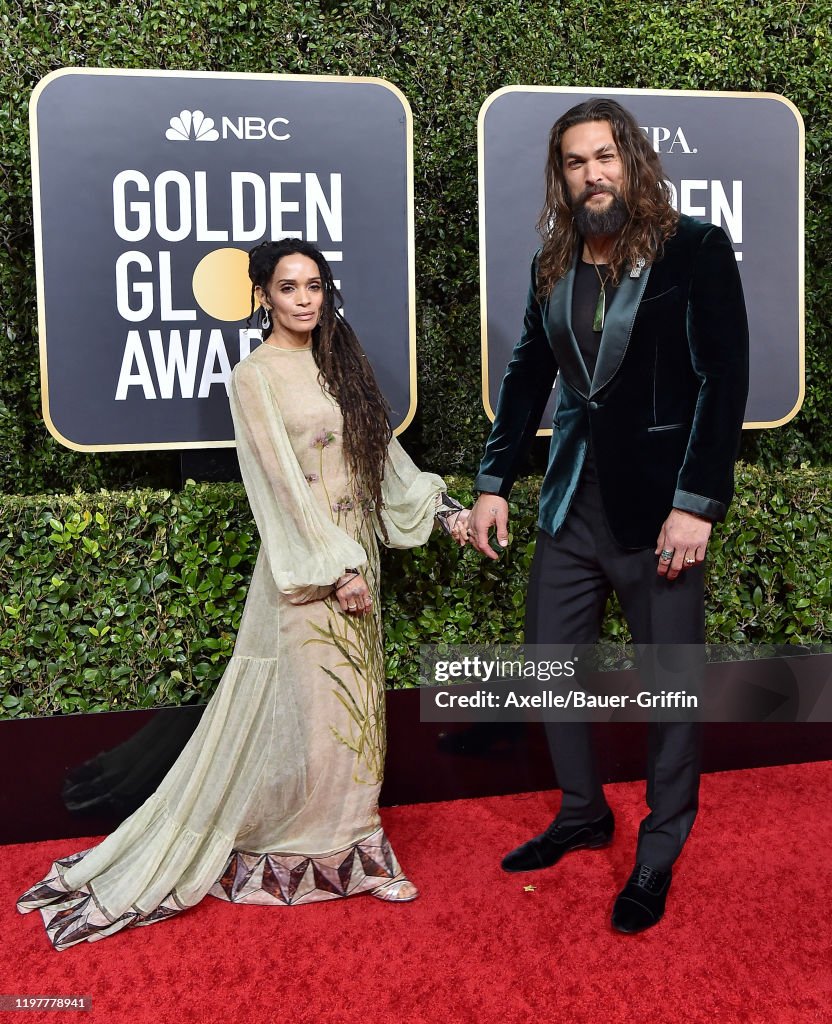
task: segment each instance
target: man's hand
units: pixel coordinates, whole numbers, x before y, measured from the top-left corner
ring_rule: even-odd
[[[712,523],[698,516],[678,509],[673,509],[663,524],[659,536],[655,553],[659,557],[657,572],[671,580],[676,578],[681,572],[704,561],[708,543],[712,529]]]
[[[497,560],[499,556],[488,543],[488,534],[491,527],[497,526],[497,542],[504,547],[508,544],[508,501],[496,495],[483,493],[479,497],[473,507],[468,523],[468,543],[482,554],[493,560]]]
[[[360,572],[348,572],[337,581],[335,595],[343,612],[348,614],[361,615],[369,613],[372,608],[372,597],[368,586]]]

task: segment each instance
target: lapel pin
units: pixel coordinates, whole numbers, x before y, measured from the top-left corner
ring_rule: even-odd
[[[642,271],[646,264],[646,261],[644,257],[638,257],[631,269],[629,274],[629,278],[636,279],[640,278]]]

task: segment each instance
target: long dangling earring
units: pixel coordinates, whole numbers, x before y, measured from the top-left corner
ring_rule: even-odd
[[[261,306],[261,329],[265,332],[270,331],[272,324],[268,308],[264,306]]]

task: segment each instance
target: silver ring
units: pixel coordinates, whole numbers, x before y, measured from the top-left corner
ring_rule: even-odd
[[[684,562],[684,564],[690,566],[695,564],[696,560],[694,557],[685,557]]]
[[[669,561],[672,559],[674,552],[672,549],[663,549],[660,556],[663,561]]]
[[[357,609],[357,605],[353,604],[348,604],[348,610],[353,611]]]

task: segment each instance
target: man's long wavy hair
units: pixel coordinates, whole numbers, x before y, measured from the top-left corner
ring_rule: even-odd
[[[546,200],[536,227],[544,240],[538,267],[538,288],[540,297],[545,298],[570,266],[580,241],[564,176],[562,146],[563,135],[571,128],[585,122],[603,121],[609,123],[614,141],[621,157],[624,171],[621,197],[630,218],[615,240],[608,263],[611,277],[616,284],[640,257],[649,265],[661,255],[664,242],[675,232],[678,216],[670,202],[671,194],[659,158],[629,112],[612,99],[593,98],[571,108],[555,122],[550,132],[546,170]]]
[[[337,308],[341,303],[341,294],[335,286],[329,264],[319,249],[311,243],[296,239],[286,238],[281,240],[263,242],[249,252],[249,276],[252,283],[250,320],[254,314],[256,285],[266,292],[278,263],[283,257],[300,254],[313,260],[318,267],[323,289],[323,302],[318,324],[312,329],[312,353],[319,370],[319,380],[337,402],[343,417],[343,445],[348,466],[354,479],[357,494],[370,498],[378,514],[382,507],[381,482],[383,478],[388,444],[392,433],[389,422],[389,409],[376,380],[375,375],[354,331]],[[262,328],[262,312],[261,326],[264,342],[272,331]],[[379,515],[383,534],[384,524]]]

